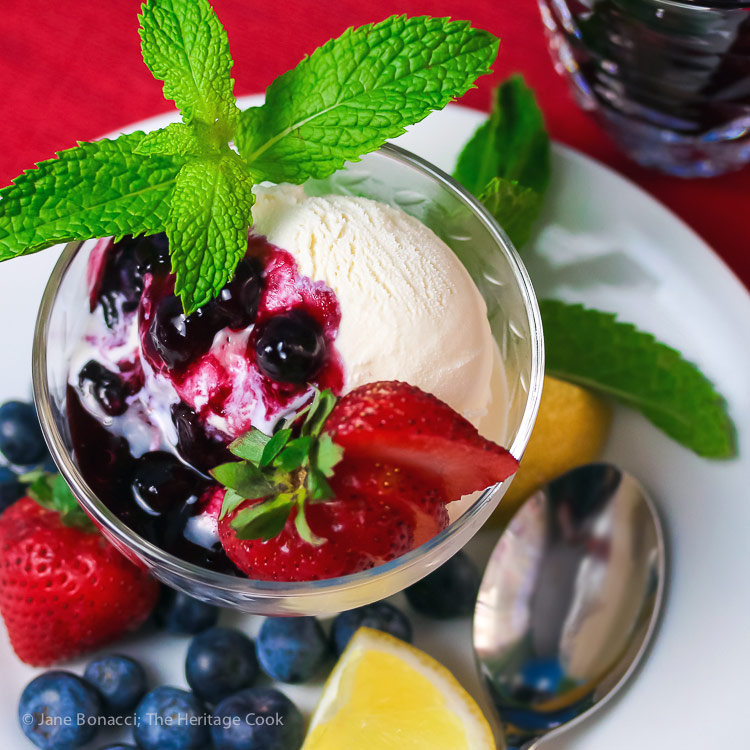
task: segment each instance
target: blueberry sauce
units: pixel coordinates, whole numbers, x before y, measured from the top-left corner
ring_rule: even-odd
[[[331,288],[299,275],[294,257],[260,237],[250,236],[247,254],[217,298],[185,317],[169,269],[168,245],[164,234],[151,237],[100,243],[92,254],[89,266],[92,311],[79,347],[73,356],[67,394],[67,414],[75,458],[86,481],[111,511],[140,535],[169,552],[199,566],[239,574],[222,550],[215,523],[222,496],[209,474],[211,468],[232,459],[227,444],[254,426],[270,434],[278,422],[308,402],[314,387],[343,391],[343,369],[334,344],[340,320],[339,305]]]

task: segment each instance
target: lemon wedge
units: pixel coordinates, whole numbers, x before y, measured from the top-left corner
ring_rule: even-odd
[[[512,483],[491,519],[492,525],[505,526],[522,502],[542,485],[575,467],[596,460],[600,454],[609,435],[612,418],[611,407],[591,392],[576,385],[546,375],[544,381],[543,393],[534,429],[517,473]]]
[[[476,703],[447,669],[425,653],[390,635],[368,628],[361,628],[355,634],[329,677],[313,717],[303,750],[454,750],[496,750],[490,726]]]

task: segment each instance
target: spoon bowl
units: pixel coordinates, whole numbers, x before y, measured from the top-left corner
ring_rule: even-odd
[[[610,699],[634,671],[654,633],[663,602],[666,565],[664,534],[655,506],[636,479],[611,464],[599,463],[577,468],[542,488],[522,505],[504,531],[491,556],[481,584],[474,617],[474,647],[482,681],[497,712],[508,747],[533,748],[541,738],[555,734],[577,722]]]

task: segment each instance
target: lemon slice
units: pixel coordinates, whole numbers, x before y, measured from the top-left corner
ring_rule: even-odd
[[[361,628],[355,634],[329,677],[313,717],[303,750],[448,750],[496,750],[490,726],[478,706],[447,669],[425,653],[394,637],[369,628]]]
[[[521,503],[540,486],[573,468],[597,460],[609,435],[612,418],[611,406],[591,392],[576,385],[545,375],[543,393],[537,418],[530,440],[512,483],[492,517],[492,524],[502,526],[506,525]]]

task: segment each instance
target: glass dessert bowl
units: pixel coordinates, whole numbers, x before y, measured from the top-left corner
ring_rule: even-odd
[[[391,560],[362,571],[338,577],[296,582],[254,579],[225,573],[209,563],[199,564],[169,552],[124,521],[121,513],[114,512],[102,484],[97,495],[90,485],[91,467],[82,470],[71,413],[70,385],[72,365],[91,320],[92,259],[103,245],[95,240],[68,245],[53,272],[42,301],[36,330],[33,369],[34,393],[42,428],[56,463],[80,503],[115,546],[167,584],[206,601],[264,615],[324,615],[376,601],[405,588],[447,560],[476,533],[500,501],[511,480],[506,481],[449,505],[450,522],[447,527],[420,545]],[[484,300],[489,328],[498,352],[492,363],[503,393],[494,400],[502,402],[502,410],[492,409],[494,423],[483,427],[516,458],[520,458],[528,442],[540,400],[543,371],[543,346],[540,316],[529,278],[508,238],[477,201],[449,177],[426,162],[394,146],[387,146],[321,181],[310,181],[303,187],[310,196],[340,195],[367,198],[410,214],[432,230],[458,257]],[[407,349],[432,346],[436,353],[435,370],[440,370],[439,353],[443,342],[407,341]],[[460,324],[452,330],[454,337],[466,312],[459,304],[453,313]],[[275,235],[284,235],[283,229],[268,234],[270,241],[284,248]],[[357,326],[349,327],[348,341],[356,340]],[[341,355],[347,337],[341,328]],[[258,214],[255,226],[269,223]],[[85,367],[75,374],[80,383]],[[223,419],[227,415],[216,413],[210,417]]]

